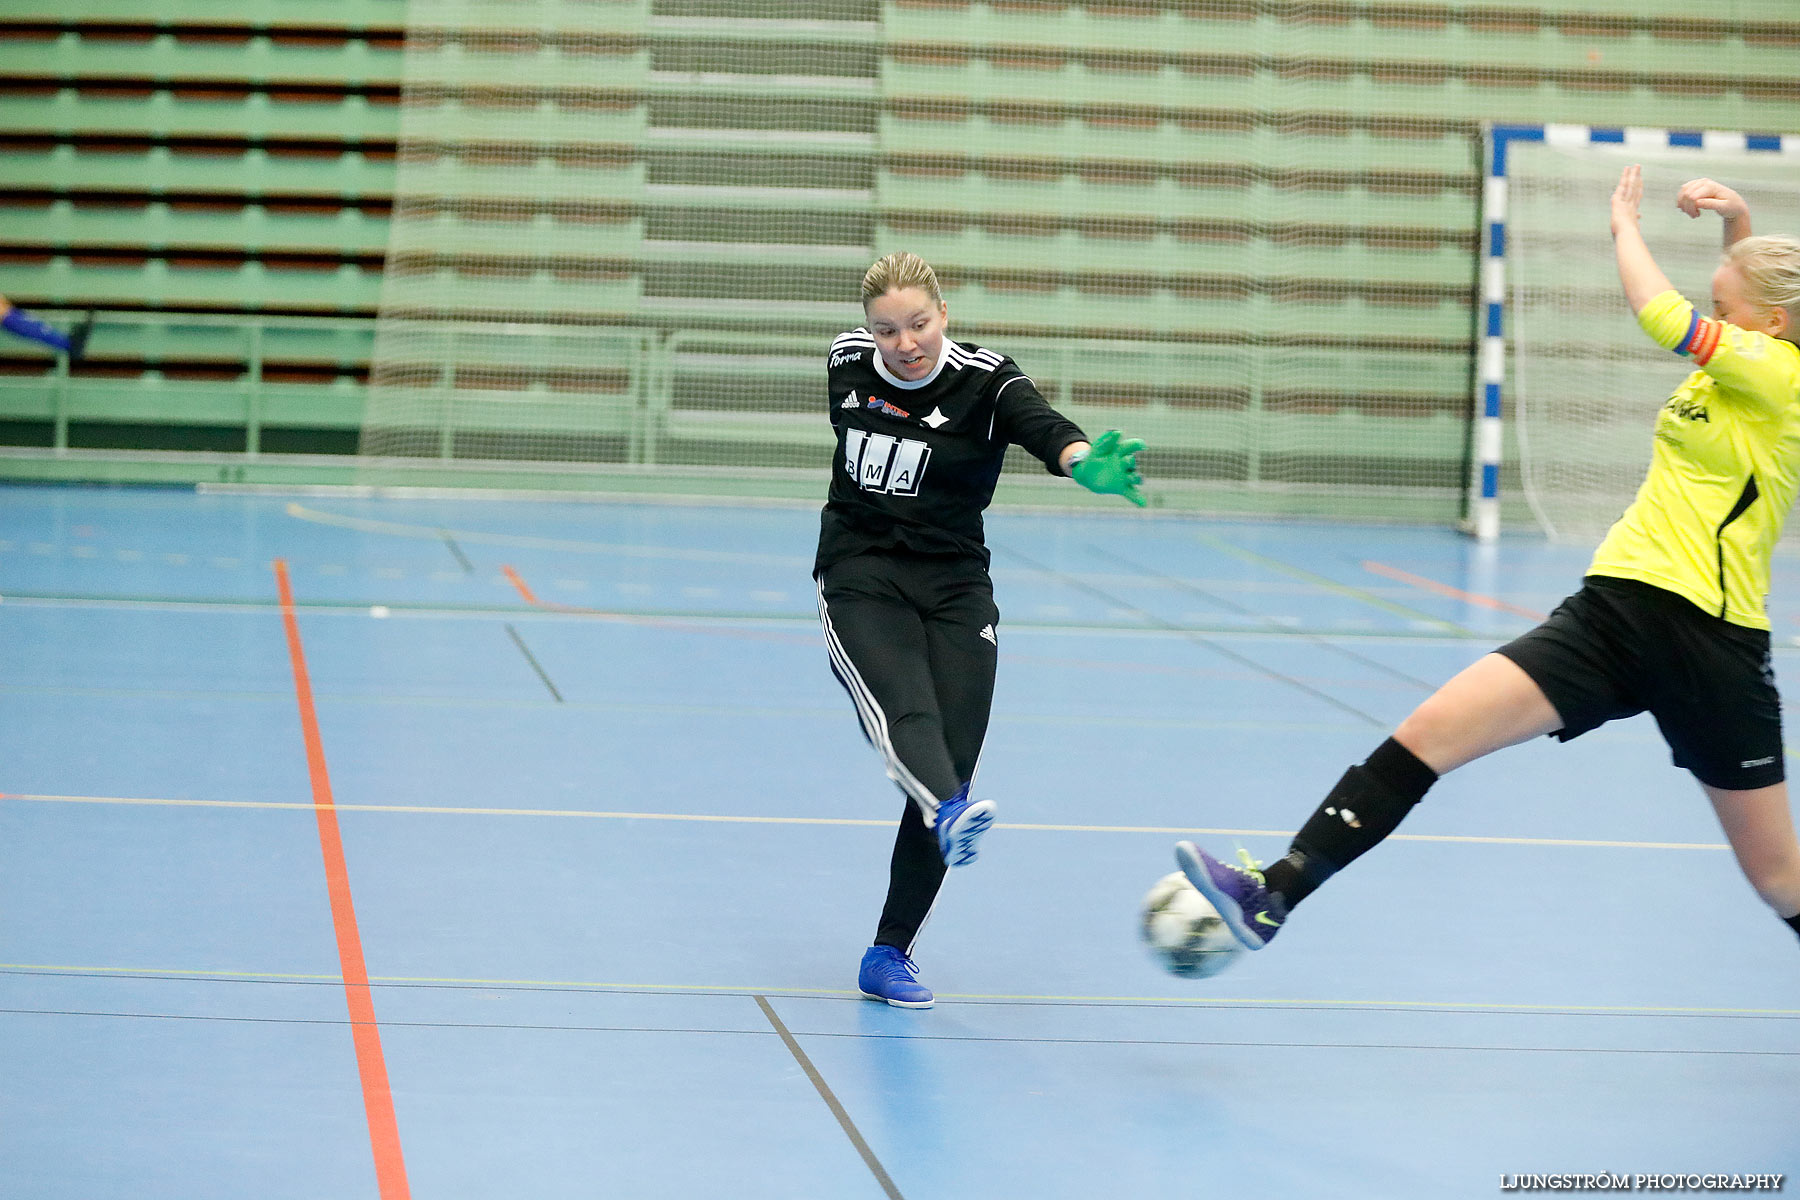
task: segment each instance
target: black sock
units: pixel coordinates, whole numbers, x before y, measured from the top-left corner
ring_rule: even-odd
[[[909,799],[905,802],[890,861],[890,881],[886,899],[878,924],[874,943],[888,945],[907,953],[931,910],[947,870],[933,830],[926,827],[917,804]]]
[[[1389,835],[1437,780],[1437,773],[1390,736],[1361,765],[1350,767],[1294,838],[1287,854],[1264,871],[1267,889],[1279,893],[1290,909],[1333,875]]]
[[[1795,916],[1784,919],[1785,923],[1794,930],[1797,936],[1800,936],[1800,914],[1796,914]]]

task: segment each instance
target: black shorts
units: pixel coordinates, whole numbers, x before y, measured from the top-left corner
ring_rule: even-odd
[[[1496,651],[1520,666],[1538,685],[1565,723],[1553,736],[1566,741],[1612,720],[1648,711],[1654,716],[1676,764],[1712,787],[1739,790],[1771,786],[1785,779],[1779,695],[1774,681],[1768,633],[1715,618],[1674,593],[1636,581],[1590,575],[1581,590],[1563,601],[1544,623]]]

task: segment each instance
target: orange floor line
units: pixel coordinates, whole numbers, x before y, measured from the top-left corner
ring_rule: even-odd
[[[1361,564],[1367,571],[1434,593],[1497,611],[1502,611],[1536,620],[1544,619],[1545,614],[1478,593],[1470,593],[1440,582],[1371,560],[1366,560]]]
[[[285,560],[277,559],[273,562],[300,717],[331,909],[378,1185],[380,1200],[409,1200],[410,1195],[393,1104],[351,893],[341,837]]]

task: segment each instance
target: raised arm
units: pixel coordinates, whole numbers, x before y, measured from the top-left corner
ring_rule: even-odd
[[[1728,248],[1740,240],[1752,236],[1750,216],[1747,204],[1737,192],[1708,178],[1700,178],[1686,182],[1678,192],[1677,207],[1691,218],[1698,218],[1703,210],[1718,212],[1723,222],[1723,247]]]
[[[1625,168],[1611,198],[1611,226],[1618,269],[1625,296],[1634,314],[1641,312],[1651,300],[1665,292],[1673,290],[1673,286],[1655,261],[1642,236],[1639,226],[1639,211],[1642,194],[1641,167],[1635,164]]]

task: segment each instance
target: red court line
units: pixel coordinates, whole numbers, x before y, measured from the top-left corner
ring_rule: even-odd
[[[388,1078],[351,893],[339,827],[285,560],[277,559],[273,562],[302,728],[331,909],[379,1191],[380,1200],[409,1200],[410,1195]]]
[[[1483,594],[1466,592],[1446,584],[1371,560],[1364,560],[1362,566],[1368,571],[1444,596],[1498,611],[1503,611],[1535,620],[1543,620],[1545,614],[1521,607]]]

